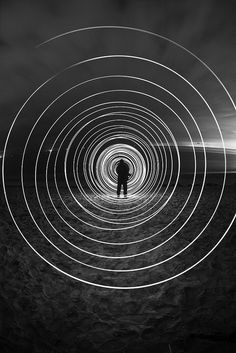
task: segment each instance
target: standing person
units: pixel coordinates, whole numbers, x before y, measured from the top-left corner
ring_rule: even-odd
[[[125,163],[123,159],[122,158],[119,162],[117,167],[116,170],[118,176],[117,193],[117,197],[120,197],[121,188],[123,185],[124,196],[126,199],[127,195],[127,185],[128,179],[131,174],[129,172],[129,166]]]

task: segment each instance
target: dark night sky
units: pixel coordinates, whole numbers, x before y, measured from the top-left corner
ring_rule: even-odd
[[[5,137],[17,111],[33,90],[54,73],[84,57],[93,57],[104,50],[109,53],[113,53],[118,44],[118,38],[114,38],[104,35],[103,41],[98,43],[95,38],[86,38],[78,44],[73,39],[58,41],[52,47],[35,48],[38,44],[61,33],[88,26],[110,25],[129,26],[149,30],[169,38],[184,46],[198,56],[219,76],[235,101],[236,97],[236,80],[235,63],[236,53],[235,36],[236,32],[235,19],[235,5],[233,0],[225,2],[218,0],[191,1],[187,0],[173,1],[147,1],[117,0],[55,1],[37,0],[19,1],[1,1],[0,16],[0,42],[1,58],[0,75],[1,81],[0,112],[1,116],[0,125],[0,150],[3,150]],[[217,113],[217,118],[223,133],[226,146],[233,154],[236,149],[236,118],[235,113],[230,105],[221,103],[224,98],[216,88],[215,83],[210,81],[198,65],[186,66],[184,61],[174,63],[171,51],[168,46],[162,49],[161,60],[174,67],[181,73],[185,73],[192,82],[202,88],[206,87],[210,93],[208,97]],[[195,111],[198,116],[198,123],[204,127],[206,143],[209,147],[218,147],[219,143],[214,131],[208,122],[200,106],[195,106]],[[128,35],[122,37],[122,46],[127,49],[130,45],[130,39]],[[23,128],[27,125],[27,120],[19,124],[19,140]],[[156,48],[147,43],[148,49],[154,57]],[[184,137],[179,136],[180,145],[188,145]],[[138,48],[144,52],[147,48]],[[72,81],[65,84],[70,86]]]

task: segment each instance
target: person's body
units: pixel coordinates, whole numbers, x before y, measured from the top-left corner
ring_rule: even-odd
[[[121,187],[123,186],[124,197],[127,197],[127,185],[128,179],[131,174],[129,172],[129,166],[125,163],[123,159],[122,158],[119,162],[117,167],[116,170],[118,176],[117,191],[117,197],[120,197]]]

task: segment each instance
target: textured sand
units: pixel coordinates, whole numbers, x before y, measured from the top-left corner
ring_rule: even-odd
[[[3,197],[1,197],[0,245],[1,249],[1,352],[62,352],[183,352],[236,352],[236,306],[235,225],[231,228],[226,237],[213,254],[192,270],[170,282],[144,289],[124,291],[98,288],[72,280],[62,275],[37,257],[18,233],[6,209]],[[213,237],[225,229],[234,212],[236,187],[229,186],[210,231]],[[204,221],[204,216],[207,212],[207,205],[211,205],[214,198],[218,191],[218,187],[209,187],[204,194],[204,200],[197,215],[185,230],[186,238],[182,241],[186,243],[199,225]],[[25,209],[21,208],[16,196],[16,190],[12,188],[12,199],[16,201],[17,216],[26,229],[30,227]],[[173,206],[165,215],[149,225],[156,228],[158,224],[166,222],[173,211]],[[177,193],[176,205],[180,204],[181,198],[189,189],[183,186]],[[99,274],[90,272],[87,276],[99,282]],[[108,284],[118,280],[105,275]],[[163,271],[175,271],[175,268],[163,267]],[[149,280],[161,273],[151,272]],[[136,284],[144,282],[145,278],[138,278]],[[147,235],[151,230],[146,228]],[[167,246],[166,253],[171,250]],[[143,276],[149,276],[146,271]],[[140,236],[134,233],[134,237]]]

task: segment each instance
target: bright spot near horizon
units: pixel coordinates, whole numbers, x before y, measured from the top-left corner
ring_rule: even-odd
[[[204,143],[200,141],[196,141],[192,144],[188,142],[182,142],[176,145],[180,148],[182,147],[201,148],[219,149],[223,149],[224,148],[227,150],[232,150],[229,152],[233,153],[236,153],[236,141],[228,140],[230,141],[225,141],[224,146],[222,145],[224,144],[217,141],[210,141],[204,142]],[[169,147],[175,146],[173,144],[169,144],[168,146],[167,144],[164,146]],[[157,146],[159,145],[154,145]]]

